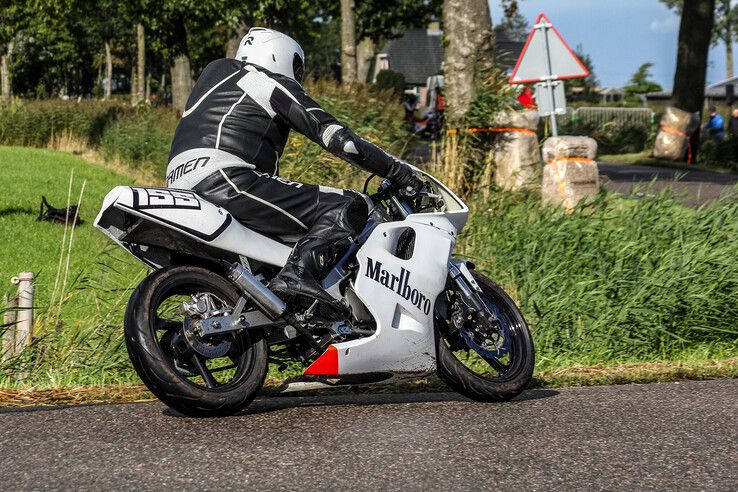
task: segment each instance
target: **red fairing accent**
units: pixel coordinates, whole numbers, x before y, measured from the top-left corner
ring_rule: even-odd
[[[331,344],[326,351],[305,370],[304,375],[338,375],[338,350]]]

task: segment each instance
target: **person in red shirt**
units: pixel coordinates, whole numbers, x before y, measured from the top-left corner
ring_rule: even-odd
[[[441,114],[444,112],[445,108],[445,100],[440,87],[438,88],[437,89],[436,102],[436,106],[435,108],[438,113]]]
[[[530,86],[525,86],[522,92],[517,98],[518,101],[524,109],[537,109],[537,105],[531,91]]]

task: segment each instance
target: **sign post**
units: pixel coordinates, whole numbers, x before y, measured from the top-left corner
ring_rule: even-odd
[[[536,99],[541,117],[550,116],[552,135],[557,136],[558,132],[556,118],[556,114],[566,114],[566,103],[562,79],[581,78],[589,76],[589,71],[582,63],[567,44],[545,15],[541,13],[537,18],[509,80],[510,84],[536,83]]]

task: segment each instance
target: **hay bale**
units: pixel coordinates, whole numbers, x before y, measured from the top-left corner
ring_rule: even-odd
[[[544,158],[547,163],[543,168],[542,200],[544,204],[555,205],[563,205],[570,214],[576,204],[583,200],[590,200],[595,197],[599,189],[599,176],[597,164],[595,160],[597,149],[596,141],[588,137],[565,136],[563,137],[551,137],[544,142],[543,149]]]
[[[654,157],[672,160],[682,160],[687,152],[688,148],[689,135],[695,131],[699,125],[699,121],[693,114],[670,106],[666,110],[661,120],[659,133],[657,135],[653,153]]]
[[[563,205],[570,214],[576,204],[583,200],[590,200],[595,197],[599,189],[599,175],[596,161],[577,161],[564,159],[545,164],[543,172],[542,195],[542,203],[555,206]]]
[[[536,110],[526,110],[522,111],[505,111],[497,113],[493,119],[493,126],[498,127],[506,127],[526,129],[535,131],[537,130],[540,117]]]
[[[595,140],[589,137],[579,136],[562,136],[558,137],[550,137],[544,142],[542,152],[544,161],[548,162],[554,159],[567,157],[595,159],[597,151],[597,144]]]
[[[541,163],[537,134],[533,133],[517,131],[500,133],[494,149],[494,160],[496,165],[495,182],[502,189],[516,191],[537,184],[540,175]],[[536,111],[511,111],[498,114],[494,121],[494,125],[498,128],[506,128],[528,130],[534,133],[537,129],[539,117]]]

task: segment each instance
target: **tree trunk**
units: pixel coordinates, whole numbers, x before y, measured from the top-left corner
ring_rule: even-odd
[[[234,58],[239,47],[241,39],[245,36],[249,29],[245,19],[241,19],[235,28],[232,29],[226,48],[226,58]]]
[[[136,99],[138,90],[137,88],[136,65],[135,61],[132,56],[131,61],[131,89],[130,87],[131,93],[131,105],[134,106],[136,105]]]
[[[12,86],[10,70],[10,64],[12,55],[14,48],[14,42],[10,41],[6,46],[5,52],[0,57],[0,84],[1,100],[4,102],[9,102],[12,95]]]
[[[369,71],[375,52],[375,48],[373,40],[369,37],[365,37],[357,44],[357,78],[358,82],[363,84],[367,82]]]
[[[725,18],[724,35],[724,40],[726,48],[726,78],[729,79],[734,76],[733,63],[732,32],[733,28],[731,20],[731,9],[730,0],[723,0],[724,14]],[[726,102],[728,105],[732,105],[734,101],[734,85],[729,83],[726,87]]]
[[[136,78],[137,82],[136,100],[135,105],[145,100],[145,87],[146,83],[145,66],[145,30],[143,24],[137,23],[136,27],[137,57],[137,74]]]
[[[172,101],[173,109],[179,113],[183,112],[192,88],[192,78],[189,58],[185,54],[180,54],[174,58],[174,63],[171,70],[172,88]]]
[[[110,45],[107,40],[105,43],[105,62],[106,68],[105,72],[104,95],[103,99],[108,101],[111,97],[112,91],[112,71],[113,71],[111,50]]]
[[[704,103],[704,91],[709,48],[714,17],[714,0],[685,0],[680,25],[673,94],[673,103],[675,107],[690,112],[697,112],[702,110]]]
[[[341,0],[340,4],[341,8],[341,40],[342,48],[341,53],[342,75],[342,83],[354,83],[357,79],[356,40],[355,11],[355,0]]]
[[[492,49],[494,40],[489,8],[487,0],[445,0],[443,5],[444,35],[447,44],[445,50],[444,64],[446,111],[447,118],[452,122],[460,120],[466,112],[476,93],[476,85],[493,62],[493,53]]]
[[[685,0],[681,18],[678,42],[678,48],[672,98],[673,105],[679,109],[693,113],[697,112],[701,114],[704,104],[704,94],[708,55],[714,19],[715,0]],[[690,139],[691,155],[696,157],[699,145],[699,132],[695,132]]]

